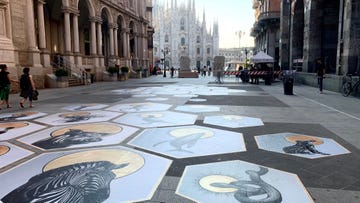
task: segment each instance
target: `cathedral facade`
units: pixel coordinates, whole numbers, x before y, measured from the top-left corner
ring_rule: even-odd
[[[180,57],[185,56],[190,58],[190,65],[193,70],[204,66],[212,66],[214,57],[219,54],[219,32],[218,23],[214,22],[211,28],[208,31],[205,16],[205,12],[203,12],[202,21],[201,23],[196,14],[195,4],[195,0],[189,0],[186,2],[181,2],[178,4],[177,0],[171,0],[171,4],[161,5],[158,0],[154,0],[153,12],[154,42],[154,64],[159,63],[164,63],[166,67],[180,68]]]

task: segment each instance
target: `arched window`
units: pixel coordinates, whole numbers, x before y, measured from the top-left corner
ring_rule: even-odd
[[[210,48],[207,48],[207,54],[210,54]]]
[[[197,36],[196,41],[196,43],[200,43],[200,36]]]
[[[181,31],[185,30],[185,20],[183,17],[180,22],[180,30],[183,30]]]
[[[168,43],[169,41],[169,36],[167,35],[165,35],[165,43]]]
[[[185,46],[185,38],[181,38],[181,46]]]

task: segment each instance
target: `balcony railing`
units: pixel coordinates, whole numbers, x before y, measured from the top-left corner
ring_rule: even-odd
[[[258,18],[259,21],[263,20],[267,20],[272,19],[280,18],[280,11],[269,11],[267,12],[261,12],[259,16],[259,20]]]

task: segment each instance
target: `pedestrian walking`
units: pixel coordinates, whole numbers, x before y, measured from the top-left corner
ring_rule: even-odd
[[[174,76],[175,69],[172,65],[171,70],[171,78],[175,77]]]
[[[29,99],[29,108],[31,108],[33,107],[32,103],[33,99],[33,94],[36,89],[33,79],[32,75],[29,74],[30,70],[29,68],[25,67],[23,70],[23,74],[21,75],[20,82],[20,89],[21,87],[20,97],[22,97],[21,101],[20,99],[20,104],[21,108],[24,108],[24,104],[27,99]]]
[[[325,65],[322,60],[323,59],[319,58],[316,61],[316,73],[318,85],[320,94],[324,93],[323,92],[323,81],[325,74],[326,69]]]
[[[207,67],[205,66],[203,66],[202,71],[202,76],[205,77],[206,77],[207,69]]]
[[[18,82],[16,81],[11,79],[10,74],[7,70],[7,66],[4,64],[0,64],[0,101],[0,111],[1,109],[1,108],[4,103],[6,104],[6,108],[11,108],[11,106],[9,103],[9,96],[10,92],[11,82]]]

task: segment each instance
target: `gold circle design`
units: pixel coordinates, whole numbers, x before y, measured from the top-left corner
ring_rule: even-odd
[[[224,183],[228,184],[232,182],[236,181],[238,180],[234,178],[229,176],[219,175],[209,175],[211,176],[206,176],[200,179],[199,183],[201,187],[209,191],[219,193],[230,193],[235,192],[239,189],[228,187],[230,188],[225,188],[213,186],[210,184],[215,183]]]
[[[17,117],[23,116],[24,115],[29,116],[34,115],[40,113],[38,112],[24,111],[26,112],[16,113],[12,114],[12,116]]]
[[[4,145],[0,145],[0,156],[1,156],[7,153],[10,149],[9,147]]]
[[[63,156],[53,160],[46,164],[43,169],[44,172],[54,169],[74,164],[86,162],[103,161],[108,161],[116,165],[121,164],[128,163],[128,166],[120,169],[115,169],[111,171],[116,175],[116,178],[120,178],[131,174],[135,172],[144,166],[145,161],[143,157],[133,152],[125,150],[115,149],[104,149],[102,150],[94,150],[75,153]]]
[[[54,137],[62,135],[71,130],[69,129],[76,130],[82,130],[86,132],[103,133],[114,134],[118,133],[122,131],[122,127],[112,124],[104,124],[96,123],[94,124],[86,124],[76,125],[69,127],[59,129],[51,133],[51,136]]]
[[[78,112],[73,112],[60,114],[59,117],[63,117],[63,118],[75,116],[87,116],[91,114],[90,112],[80,111]]]
[[[293,136],[288,136],[285,138],[287,141],[295,144],[297,140],[298,141],[303,141],[314,140],[313,144],[316,145],[320,145],[324,143],[322,139],[321,138],[305,135],[291,135]]]
[[[163,114],[157,113],[145,113],[140,115],[142,116],[140,117],[147,118],[152,117],[159,118],[163,117]]]
[[[24,127],[29,125],[29,123],[27,122],[9,122],[5,123],[0,123],[0,128],[19,128]]]
[[[231,115],[227,115],[222,117],[226,120],[234,121],[232,120],[237,120],[238,121],[243,119],[243,117],[241,116]]]
[[[214,133],[212,131],[204,129],[196,128],[179,128],[181,129],[176,129],[171,131],[170,134],[171,136],[176,137],[182,137],[187,136],[193,134],[200,133],[204,133],[204,135],[200,138],[208,138],[214,136]]]

